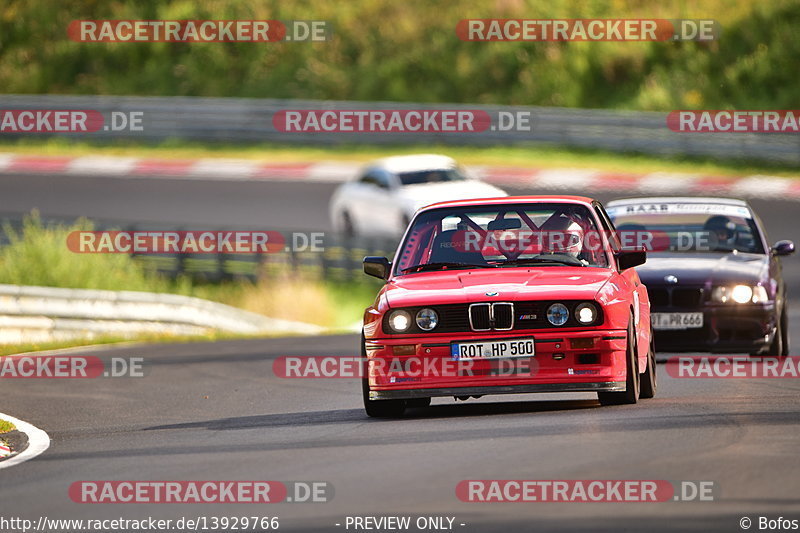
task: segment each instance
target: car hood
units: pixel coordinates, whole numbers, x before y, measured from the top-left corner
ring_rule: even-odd
[[[592,299],[614,273],[609,269],[586,267],[545,267],[541,268],[504,268],[420,273],[396,277],[387,284],[385,294],[390,307],[399,307],[485,301],[510,301],[564,299]],[[487,293],[497,292],[497,296],[487,296]]]
[[[469,180],[435,183],[412,185],[402,187],[399,192],[399,197],[403,199],[413,211],[428,205],[439,202],[453,200],[478,198],[501,197],[507,196],[506,192],[490,184],[474,179]]]
[[[768,256],[760,254],[738,253],[719,254],[715,253],[709,253],[701,255],[693,255],[686,253],[650,253],[645,264],[636,268],[644,284],[664,285],[666,276],[675,276],[680,284],[691,284],[702,285],[709,282],[713,284],[721,284],[735,282],[757,282],[763,280],[768,270]]]

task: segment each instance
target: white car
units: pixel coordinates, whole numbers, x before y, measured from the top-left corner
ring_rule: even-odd
[[[446,156],[425,154],[387,157],[368,164],[355,179],[340,186],[332,197],[329,210],[334,230],[348,236],[360,235],[397,237],[402,235],[416,211],[421,207],[442,201],[479,198],[508,197],[506,192],[492,185],[470,177],[456,161]]]

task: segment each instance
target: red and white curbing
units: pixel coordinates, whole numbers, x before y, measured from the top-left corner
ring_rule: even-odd
[[[207,180],[242,180],[302,181],[340,183],[353,177],[362,165],[356,162],[325,161],[310,163],[278,163],[241,159],[170,159],[100,156],[36,156],[0,153],[0,173],[54,174],[127,178],[176,178]],[[662,172],[644,173],[630,173],[587,169],[474,166],[469,169],[482,180],[499,185],[558,190],[616,191],[643,194],[707,194],[754,198],[800,200],[800,180],[780,177],[760,175],[733,177]]]
[[[0,412],[0,419],[11,422],[19,432],[25,433],[28,439],[28,445],[22,452],[11,454],[14,455],[0,462],[0,469],[8,468],[29,460],[41,454],[49,448],[51,442],[48,434],[44,431],[36,427],[29,423],[6,414]]]

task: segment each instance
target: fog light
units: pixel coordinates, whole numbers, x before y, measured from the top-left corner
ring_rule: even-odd
[[[563,360],[565,358],[565,354],[563,353],[553,353],[552,356],[553,359],[557,361]]]

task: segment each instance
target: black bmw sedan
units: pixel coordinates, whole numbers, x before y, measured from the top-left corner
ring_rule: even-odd
[[[789,352],[789,342],[786,286],[782,277],[780,257],[795,252],[792,241],[780,241],[770,246],[760,220],[747,203],[741,200],[712,198],[669,197],[625,199],[608,202],[607,210],[617,229],[623,246],[645,246],[648,250],[648,263],[636,268],[649,293],[656,348],[660,352],[683,352],[748,353],[755,355],[786,356]]]

